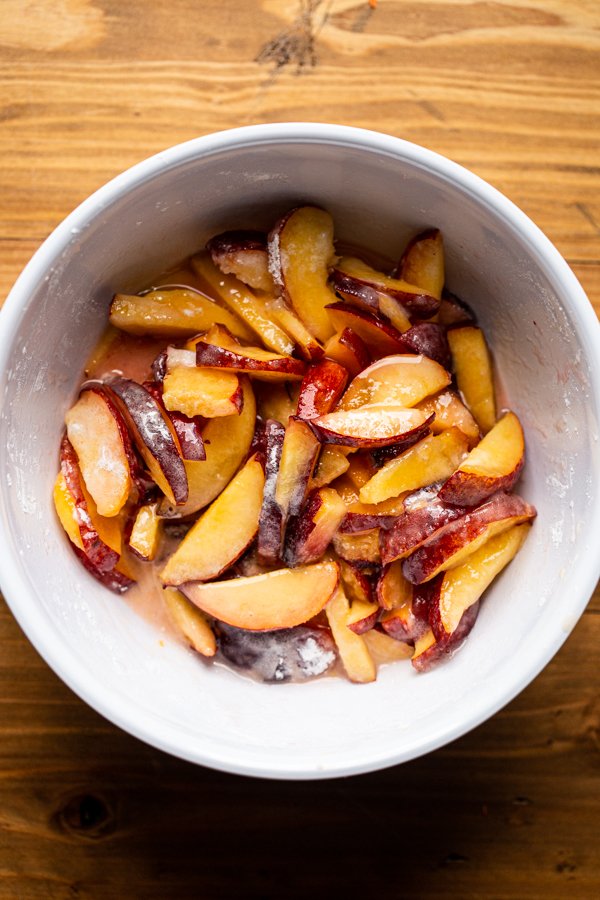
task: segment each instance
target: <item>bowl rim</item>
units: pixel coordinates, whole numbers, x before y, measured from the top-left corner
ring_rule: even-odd
[[[130,190],[180,165],[227,150],[295,143],[349,147],[405,161],[450,182],[492,210],[513,232],[525,239],[541,270],[569,301],[568,306],[590,369],[592,394],[600,408],[600,324],[578,280],[556,248],[527,215],[499,191],[464,167],[429,149],[388,134],[349,126],[306,122],[259,124],[216,132],[175,145],[144,160],[116,176],[88,197],[50,233],[17,279],[0,312],[0,377],[4,377],[15,337],[33,290],[83,226]],[[405,762],[452,742],[489,718],[521,692],[554,656],[581,617],[600,576],[600,556],[588,553],[577,575],[576,589],[570,588],[568,602],[569,628],[564,626],[564,617],[546,629],[547,638],[518,670],[518,676],[477,701],[455,725],[439,728],[429,739],[395,753],[377,754],[377,748],[342,764],[322,766],[290,766],[272,756],[263,764],[249,764],[243,760],[243,750],[222,752],[218,755],[181,740],[183,736],[171,727],[167,736],[159,718],[138,710],[133,701],[93,679],[67,641],[43,627],[25,575],[11,555],[0,570],[0,585],[11,611],[35,649],[70,688],[100,714],[135,737],[174,756],[221,771],[247,776],[302,780],[329,778],[365,773]],[[4,488],[0,494],[0,542],[10,543]],[[589,513],[590,535],[600,532],[600,497],[595,497]]]

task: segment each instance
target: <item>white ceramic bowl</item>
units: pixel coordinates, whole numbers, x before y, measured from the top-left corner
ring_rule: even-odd
[[[556,653],[582,613],[599,575],[600,491],[599,415],[600,407],[600,328],[582,289],[560,255],[531,221],[502,195],[468,171],[427,150],[382,134],[331,125],[290,124],[249,127],[204,137],[165,151],[125,172],[90,197],[53,232],[23,272],[5,304],[0,321],[0,366],[3,400],[0,420],[2,587],[16,617],[37,650],[72,689],[106,717],[143,740],[183,758],[227,771],[278,778],[317,778],[368,771],[405,761],[441,746],[485,720],[523,689]],[[105,325],[109,300],[115,290],[132,291],[227,227],[267,224],[297,201],[316,202],[333,212],[337,235],[396,256],[408,235],[425,226],[440,226],[445,237],[449,286],[475,308],[492,346],[506,395],[524,423],[529,458],[519,491],[537,506],[539,516],[523,551],[490,590],[470,639],[449,663],[421,676],[406,662],[384,668],[374,684],[359,687],[337,678],[299,685],[262,686],[220,667],[206,667],[178,645],[159,646],[160,635],[83,571],[68,545],[52,509],[51,495],[64,412],[75,397],[84,362]]]

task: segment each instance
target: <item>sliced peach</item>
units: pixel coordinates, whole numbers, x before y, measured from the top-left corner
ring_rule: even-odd
[[[281,552],[283,535],[283,515],[275,496],[276,486],[279,472],[285,432],[284,426],[278,421],[274,419],[268,419],[265,424],[265,478],[261,509],[259,518],[258,539],[258,557],[262,563],[271,564],[277,564]]]
[[[138,510],[135,517],[129,539],[129,548],[139,557],[144,560],[150,561],[154,559],[157,553],[161,535],[162,521],[157,514],[157,503],[142,505]]]
[[[253,382],[253,386],[256,398],[258,416],[265,421],[269,419],[276,420],[285,426],[288,422],[290,416],[295,414],[297,407],[297,399],[300,382],[263,382],[258,380]]]
[[[402,341],[406,352],[424,355],[434,360],[446,369],[450,369],[450,352],[446,334],[446,328],[434,322],[420,322],[410,328],[402,334]]]
[[[207,254],[198,254],[192,258],[192,265],[195,272],[207,286],[209,292],[221,301],[249,327],[257,334],[265,345],[276,353],[290,356],[294,348],[293,343],[285,332],[271,320],[262,301],[242,282],[230,275],[226,275],[217,268]]]
[[[414,490],[445,479],[454,471],[467,454],[468,442],[462,431],[452,428],[438,435],[429,435],[416,443],[398,457],[387,462],[360,490],[360,502],[377,504],[402,493]]]
[[[507,412],[491,429],[481,441],[469,454],[442,487],[439,492],[440,499],[445,502],[462,506],[475,506],[499,490],[508,491],[514,486],[518,479],[524,464],[525,454],[524,434],[518,418],[513,412]]]
[[[110,589],[119,593],[127,589],[133,581],[118,570],[122,549],[122,525],[119,517],[106,518],[99,515],[94,501],[85,486],[74,449],[65,434],[60,447],[60,471],[54,486],[54,503],[59,520],[70,539],[72,547],[80,560],[92,575]]]
[[[336,486],[346,505],[347,511],[340,527],[341,533],[353,533],[367,531],[378,527],[387,528],[404,512],[403,496],[387,500],[379,504],[364,504],[359,499],[359,489],[348,479],[340,479]]]
[[[348,614],[347,623],[347,627],[356,634],[361,635],[371,630],[377,622],[380,613],[380,609],[378,604],[374,602],[370,603],[364,603],[360,601],[353,601]]]
[[[400,561],[385,565],[376,585],[376,595],[379,606],[386,611],[406,606],[410,607],[412,600],[412,584],[408,582],[403,573]]]
[[[475,315],[468,305],[453,294],[444,289],[437,317],[439,324],[448,328],[456,325],[475,324]]]
[[[367,367],[371,361],[371,356],[367,347],[362,338],[350,328],[345,328],[331,337],[326,343],[324,349],[325,356],[341,365],[354,377]]]
[[[176,505],[183,505],[188,497],[188,481],[175,430],[170,420],[146,388],[129,379],[117,378],[110,382],[110,389],[118,399],[120,409],[124,415],[135,443],[155,482],[170,502]]]
[[[282,514],[284,525],[288,516],[298,515],[307,495],[309,484],[313,474],[320,447],[319,442],[308,423],[291,416],[287,427],[283,443],[281,458],[275,493],[275,500]]]
[[[413,653],[413,646],[394,639],[388,635],[376,629],[372,629],[364,633],[363,638],[371,655],[378,664],[382,664],[398,662],[403,660],[410,659]]]
[[[191,368],[180,366],[168,371],[164,378],[162,399],[166,410],[180,412],[191,418],[198,416],[210,418],[240,414],[243,396],[237,375],[231,372],[197,367]]]
[[[334,445],[326,445],[322,447],[312,481],[312,487],[315,488],[326,486],[346,472],[350,466],[350,462],[346,453],[344,451],[348,448],[341,448]]]
[[[451,380],[450,374],[438,363],[428,357],[418,354],[397,354],[378,360],[353,379],[345,393],[339,406],[344,409],[355,409],[368,403],[385,403],[413,407],[427,397],[447,387]]]
[[[282,298],[276,297],[267,302],[266,307],[268,314],[289,336],[295,343],[296,352],[306,360],[315,361],[323,357],[324,351],[322,346],[306,327],[302,320],[292,311]]]
[[[324,487],[312,491],[298,516],[288,523],[284,556],[284,560],[288,566],[302,565],[318,561],[325,552],[346,513],[346,506],[334,488]]]
[[[429,229],[413,237],[407,246],[398,266],[395,274],[399,278],[416,285],[428,294],[440,300],[445,279],[444,251],[442,233],[437,229]]]
[[[403,562],[403,574],[415,585],[432,579],[439,573],[460,565],[489,539],[535,517],[536,511],[531,505],[516,495],[498,493],[485,503],[441,527]]]
[[[302,419],[309,420],[328,413],[332,410],[345,389],[348,378],[348,371],[337,363],[326,359],[310,365],[301,384],[296,415]]]
[[[467,512],[465,508],[447,505],[441,502],[437,497],[417,507],[409,508],[392,523],[381,535],[381,555],[383,563],[387,564],[406,557],[420,546],[437,530]]]
[[[216,654],[217,646],[215,636],[204,614],[175,588],[164,588],[163,598],[171,619],[191,648],[203,656],[212,657]]]
[[[416,640],[412,661],[413,667],[420,672],[427,671],[453,654],[462,644],[472,629],[478,616],[479,603],[475,603],[466,610],[456,630],[445,638],[437,641],[430,627]]]
[[[322,610],[337,587],[339,576],[338,565],[332,562],[325,562],[293,569],[280,569],[261,575],[209,583],[189,583],[181,587],[182,592],[197,606],[208,614],[228,624],[252,631],[269,631],[284,628],[291,628],[306,622]]]
[[[242,670],[251,670],[252,676],[266,683],[281,683],[289,681],[303,681],[322,675],[333,666],[337,659],[335,643],[328,627],[314,627],[310,624],[296,626],[293,631],[287,630],[251,632],[219,622],[215,624],[218,636],[220,654],[232,665]]]
[[[238,416],[222,417],[209,420],[203,431],[206,454],[206,460],[197,462],[186,460],[185,465],[189,488],[188,500],[183,506],[175,507],[167,503],[162,503],[159,510],[161,515],[167,517],[177,517],[190,515],[205,507],[220,494],[247,456],[253,438],[256,418],[256,406],[253,392],[249,380],[241,375],[240,382],[243,393],[242,413]]]
[[[253,455],[193,526],[180,543],[159,576],[164,584],[176,586],[188,581],[207,581],[218,577],[240,557],[256,536],[261,508],[265,478],[262,463]]]
[[[349,679],[357,683],[367,683],[376,680],[376,668],[363,637],[353,632],[348,626],[348,619],[350,612],[350,605],[341,586],[338,586],[326,607],[326,612],[333,636],[339,652],[340,658]]]
[[[379,527],[372,530],[353,534],[344,533],[337,531],[332,540],[334,550],[340,558],[348,562],[367,566],[380,564],[381,560],[379,545]]]
[[[117,515],[125,505],[132,487],[130,466],[131,450],[129,436],[123,419],[115,404],[110,402],[107,395],[92,389],[83,391],[75,404],[67,413],[65,418],[68,438],[77,455],[81,472],[87,488],[94,500],[100,515],[108,517]]]
[[[459,428],[467,438],[469,449],[476,445],[480,439],[479,427],[472,415],[453,390],[444,390],[437,394],[427,398],[417,404],[417,408],[435,416],[430,426],[433,433],[438,434],[447,429],[454,427]]]
[[[285,298],[291,305],[310,332],[321,342],[326,341],[334,331],[325,307],[336,299],[328,284],[328,267],[335,254],[333,242],[333,222],[329,213],[317,207],[303,206],[292,210],[276,223],[268,238],[269,256],[269,269]]]
[[[385,294],[379,294],[379,313],[390,321],[391,325],[403,334],[408,332],[412,328],[412,323],[403,306],[395,299]]]
[[[370,571],[345,560],[340,559],[339,563],[340,567],[340,574],[345,592],[353,605],[356,602],[364,605],[368,605],[374,602],[375,598],[373,582],[373,576]]]
[[[397,301],[411,314],[423,318],[428,318],[435,314],[439,306],[439,297],[429,295],[421,287],[401,279],[390,277],[374,269],[366,263],[355,257],[346,257],[340,259],[334,266],[332,272],[332,282],[336,290],[352,295],[369,306],[378,306],[378,294],[385,294]]]
[[[274,283],[268,269],[268,257],[266,236],[263,232],[247,230],[236,230],[222,233],[214,236],[207,243],[206,248],[210,255],[213,262],[223,273],[232,275],[255,290],[272,293],[274,289]]]
[[[116,294],[112,301],[110,309],[110,322],[114,326],[133,335],[163,335],[167,337],[184,337],[207,330],[216,323],[224,325],[235,335],[245,340],[252,340],[253,332],[239,318],[220,306],[204,294],[192,288],[155,289],[141,296]]]
[[[484,435],[492,428],[496,421],[496,408],[492,364],[491,357],[482,330],[474,326],[461,326],[449,330],[447,336],[453,360],[458,387],[467,405],[477,422]]]
[[[461,565],[445,572],[436,582],[434,596],[430,599],[429,616],[430,624],[435,636],[439,640],[456,631],[465,611],[480,599],[484,592],[494,579],[516,555],[528,535],[531,525],[527,523],[512,528],[488,540]]]
[[[178,440],[179,449],[184,460],[200,461],[205,460],[206,454],[202,434],[202,430],[206,422],[205,418],[201,416],[188,417],[184,413],[166,409],[163,399],[163,389],[164,377],[162,382],[144,382],[143,386],[151,395],[164,413],[170,420]],[[241,389],[239,389],[240,397],[241,406]]]
[[[409,409],[393,404],[373,403],[354,409],[343,409],[312,419],[310,424],[323,442],[354,447],[374,448],[389,445],[408,438],[412,433],[428,425],[428,417],[419,410]]]
[[[340,332],[349,329],[359,336],[370,352],[377,358],[396,353],[402,353],[405,349],[401,332],[390,323],[388,319],[344,301],[339,301],[327,305],[327,312],[336,332]]]
[[[264,380],[275,381],[300,380],[306,374],[306,363],[292,357],[266,351],[256,347],[240,346],[235,350],[221,347],[203,340],[199,340],[196,345],[196,366],[228,370],[232,372],[247,373]]]

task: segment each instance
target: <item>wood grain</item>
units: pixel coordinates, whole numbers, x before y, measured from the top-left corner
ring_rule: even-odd
[[[256,122],[296,120],[330,121],[382,130],[427,146],[469,167],[501,190],[530,215],[564,254],[600,315],[600,11],[596,0],[379,0],[374,10],[365,0],[202,0],[125,0],[4,0],[0,8],[0,299],[51,229],[88,194],[120,171],[166,146],[215,130]],[[88,708],[57,679],[23,637],[4,603],[0,604],[0,898],[229,897],[260,898],[335,895],[348,884],[367,896],[433,898],[590,898],[600,895],[600,715],[599,696],[600,594],[597,590],[584,616],[555,659],[521,696],[476,731],[424,759],[369,776],[311,784],[269,783],[220,774],[175,760],[127,736]]]

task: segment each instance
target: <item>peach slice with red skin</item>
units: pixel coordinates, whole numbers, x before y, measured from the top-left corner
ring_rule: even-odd
[[[412,664],[415,669],[420,672],[428,671],[433,667],[452,655],[462,645],[475,624],[479,610],[479,603],[475,603],[467,609],[463,615],[459,625],[453,633],[440,640],[436,640],[432,630],[428,628],[415,642],[415,646],[412,658]]]
[[[291,567],[318,561],[324,554],[346,513],[346,507],[339,495],[333,488],[323,487],[312,492],[308,497],[298,516],[288,522],[283,558],[285,563]]]
[[[214,236],[206,243],[206,248],[214,264],[225,274],[230,274],[246,284],[253,289],[269,293],[274,292],[274,284],[268,268],[268,258],[266,234],[260,231],[246,230],[232,230]]]
[[[218,269],[207,254],[201,253],[192,258],[192,267],[201,280],[207,287],[209,292],[217,298],[248,327],[259,336],[264,345],[277,354],[289,355],[293,352],[294,344],[286,333],[276,324],[270,318],[262,300],[246,285],[231,275],[225,274]]]
[[[256,416],[256,406],[251,384],[245,376],[240,376],[240,383],[243,393],[243,406],[240,415],[210,419],[203,430],[203,435],[206,457],[205,461],[184,461],[189,489],[189,495],[186,503],[179,507],[174,506],[167,501],[160,503],[159,514],[164,517],[185,517],[197,512],[214,500],[221,492],[247,457],[254,435]]]
[[[368,683],[376,680],[376,668],[363,637],[353,632],[348,626],[348,620],[351,608],[342,587],[338,586],[326,607],[326,612],[330,627],[344,668],[349,679],[356,683]]]
[[[77,456],[81,472],[88,491],[95,501],[99,514],[105,517],[116,516],[126,503],[132,487],[131,464],[133,453],[129,436],[123,417],[106,392],[91,387],[82,391],[76,403],[67,413],[65,419],[68,438]]]
[[[275,500],[281,510],[284,527],[288,516],[297,516],[305,501],[315,467],[320,447],[319,441],[308,423],[295,417],[291,417],[285,432],[275,492]]]
[[[358,601],[353,601],[350,608],[347,619],[347,627],[357,635],[362,635],[374,628],[379,617],[380,611],[379,605],[375,602],[369,603],[365,603]]]
[[[370,352],[377,358],[404,352],[406,348],[402,340],[402,333],[390,323],[388,319],[344,301],[339,301],[329,304],[326,308],[335,331],[340,332],[349,329],[359,336]]]
[[[189,583],[181,586],[182,593],[207,614],[227,624],[253,631],[267,631],[294,627],[310,620],[323,609],[336,589],[339,578],[338,565],[332,562],[323,562],[312,565],[304,566],[293,569],[283,568],[262,575],[205,583]]]
[[[155,382],[144,382],[144,386],[155,400],[165,414],[170,420],[178,439],[180,452],[184,460],[201,461],[207,459],[202,435],[202,430],[206,421],[204,417],[200,416],[189,417],[182,413],[165,409],[163,401],[162,383]]]
[[[409,644],[396,640],[377,628],[374,628],[364,633],[363,638],[371,655],[373,656],[377,664],[388,664],[410,659],[413,653],[413,647]]]
[[[449,329],[447,335],[453,361],[457,384],[467,406],[473,415],[484,435],[491,430],[496,421],[496,407],[492,363],[491,358],[483,332],[476,326],[465,325]]]
[[[404,558],[415,550],[436,531],[443,526],[465,514],[468,510],[464,508],[444,504],[436,497],[422,506],[408,509],[401,515],[397,517],[389,527],[381,533],[381,544],[380,548],[382,561],[385,565]]]
[[[508,492],[516,484],[525,461],[525,448],[523,431],[518,418],[513,412],[507,412],[491,429],[481,441],[462,462],[459,467],[449,478],[439,491],[439,496],[444,502],[461,506],[474,506],[480,503],[499,490]]]
[[[434,580],[429,600],[429,624],[437,640],[444,639],[458,628],[463,615],[469,607],[478,602],[485,591],[499,573],[506,567],[517,554],[526,538],[531,527],[528,522],[514,527],[488,540],[461,565],[443,573]]]
[[[129,379],[117,378],[110,382],[110,389],[118,399],[119,408],[123,413],[135,443],[155,482],[170,502],[176,505],[183,505],[188,497],[188,482],[184,464],[173,425],[161,408],[146,388]]]
[[[362,504],[359,499],[359,490],[349,478],[340,478],[336,484],[336,488],[346,505],[347,512],[340,526],[340,533],[353,533],[367,531],[377,527],[388,528],[404,511],[403,497],[394,498],[379,504]]]
[[[447,478],[454,472],[467,453],[468,444],[465,435],[459,429],[453,428],[438,435],[430,435],[415,443],[396,458],[388,461],[360,490],[360,502],[376,504],[404,493],[412,491]]]
[[[285,427],[278,421],[270,418],[265,424],[265,478],[262,502],[259,519],[258,538],[258,555],[261,562],[273,565],[279,561],[282,541],[283,519],[282,512],[275,498],[275,494],[285,434]]]
[[[370,570],[363,568],[345,560],[339,559],[340,573],[345,592],[353,605],[356,602],[366,605],[375,602],[375,597],[373,579],[375,577]]]
[[[332,283],[336,290],[351,295],[368,306],[377,307],[379,294],[385,294],[400,303],[405,310],[412,315],[425,319],[435,315],[439,306],[439,297],[431,296],[420,287],[404,280],[387,276],[356,257],[344,257],[334,265],[331,275]]]
[[[416,285],[429,295],[440,300],[445,280],[445,266],[443,240],[440,230],[433,228],[424,231],[412,238],[408,244],[394,273],[395,277]]]
[[[264,380],[282,381],[302,379],[306,372],[306,363],[289,356],[284,356],[254,347],[238,347],[234,350],[212,344],[200,339],[196,345],[196,366],[230,370],[234,372],[251,374]]]
[[[437,320],[439,324],[448,328],[456,325],[475,324],[475,315],[469,306],[449,291],[443,290],[439,310],[437,316]]]
[[[326,341],[332,334],[334,330],[326,310],[327,305],[335,300],[335,296],[328,284],[329,265],[335,254],[333,242],[333,219],[325,210],[312,206],[303,206],[291,210],[276,223],[268,237],[269,269],[282,294],[312,334],[321,342]]]
[[[54,504],[59,519],[70,540],[72,548],[82,563],[94,577],[111,590],[120,593],[127,589],[132,583],[131,579],[118,570],[122,546],[121,525],[117,517],[104,518],[98,514],[93,499],[86,489],[74,449],[65,434],[61,443],[60,452],[60,470],[54,486]]]
[[[424,355],[434,360],[446,369],[450,369],[450,352],[445,328],[434,322],[422,322],[416,324],[402,334],[402,340],[405,352]]]
[[[300,389],[296,414],[299,418],[307,420],[313,419],[330,412],[341,396],[346,386],[348,378],[348,371],[340,365],[330,360],[326,359],[313,364],[309,367],[303,379]]]
[[[500,492],[480,506],[469,510],[461,516],[441,527],[407,558],[403,561],[403,572],[407,579],[416,585],[432,579],[441,572],[462,564],[465,560],[488,540],[498,534],[535,517],[536,513],[535,509],[523,499],[517,496]]]
[[[262,464],[255,453],[245,464],[187,533],[160,574],[163,584],[175,586],[192,581],[208,581],[218,577],[238,559],[254,539],[258,530],[265,478]]]
[[[310,421],[311,426],[322,442],[352,447],[373,448],[385,446],[406,440],[415,432],[429,424],[429,418],[419,410],[410,409],[397,405],[378,403],[364,405],[357,409],[344,409],[320,416]]]
[[[414,407],[427,397],[437,393],[448,386],[451,380],[450,374],[438,362],[420,354],[395,354],[376,361],[351,381],[339,405],[342,409],[355,409],[370,403],[396,404],[407,407]]]
[[[341,365],[354,377],[370,364],[371,358],[367,345],[351,328],[345,328],[332,336],[326,343],[324,349],[325,356]]]

